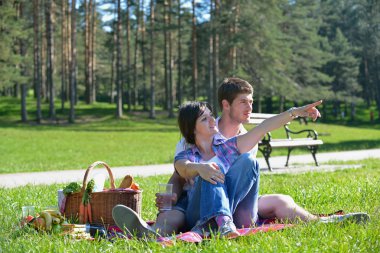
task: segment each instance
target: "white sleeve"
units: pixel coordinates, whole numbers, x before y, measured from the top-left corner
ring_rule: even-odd
[[[186,143],[184,138],[180,138],[182,139],[177,143],[174,157],[178,155],[176,154],[178,154],[186,149]]]
[[[252,157],[256,158],[258,150],[258,144],[256,145],[255,146],[250,152]]]

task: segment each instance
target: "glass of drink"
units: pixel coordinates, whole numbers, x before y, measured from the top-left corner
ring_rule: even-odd
[[[158,194],[162,199],[162,206],[160,209],[160,211],[164,211],[171,210],[172,208],[172,191],[173,185],[171,184],[165,184],[161,183],[157,186],[159,186]]]
[[[33,206],[22,206],[22,218],[26,218],[30,215],[31,216],[35,216],[35,207]]]

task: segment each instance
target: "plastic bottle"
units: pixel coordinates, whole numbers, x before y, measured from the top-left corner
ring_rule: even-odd
[[[96,238],[98,237],[107,238],[107,233],[106,229],[102,226],[98,225],[94,225],[86,224],[86,231],[88,234],[89,232],[91,236]]]

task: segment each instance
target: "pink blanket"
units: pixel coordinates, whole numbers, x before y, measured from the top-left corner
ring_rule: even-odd
[[[294,224],[285,224],[279,223],[274,219],[260,219],[256,222],[257,226],[252,228],[245,228],[237,229],[241,236],[246,236],[253,235],[259,232],[265,232],[276,231],[295,226]],[[162,237],[157,238],[157,242],[158,242],[163,246],[170,246],[174,245],[175,241],[178,240],[194,243],[199,243],[204,240],[208,240],[211,238],[203,237],[203,238],[198,234],[194,232],[189,231],[187,232],[178,234],[174,236]],[[337,214],[341,215],[345,213],[341,210],[328,214],[315,214],[319,217]],[[148,224],[153,225],[156,221],[149,221]],[[122,231],[120,229],[116,227],[116,230]],[[112,228],[115,229],[115,227]]]
[[[198,234],[194,232],[188,231],[190,232],[181,233],[175,236],[167,237],[160,237],[156,240],[164,246],[169,246],[174,244],[175,240],[180,240],[193,243],[199,243],[203,241],[203,240],[207,240],[210,238],[203,238]],[[281,230],[287,227],[291,227],[295,225],[291,224],[265,224],[263,225],[258,227],[250,228],[246,228],[238,229],[240,236],[247,236],[255,234],[259,232],[265,232]]]

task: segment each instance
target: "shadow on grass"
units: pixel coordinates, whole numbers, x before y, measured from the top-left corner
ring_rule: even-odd
[[[357,140],[353,141],[344,141],[337,143],[325,143],[319,148],[319,152],[330,152],[339,150],[340,151],[356,150],[371,149],[380,148],[380,142],[377,140]]]
[[[125,124],[120,125],[116,124],[114,125],[106,123],[89,124],[85,123],[69,124],[42,124],[38,125],[34,123],[22,123],[18,124],[0,121],[0,129],[21,129],[29,131],[64,131],[87,132],[145,132],[154,132],[158,133],[179,132],[179,128],[174,124],[168,125],[164,123],[160,123],[153,121],[148,124],[136,125],[133,123],[129,125]]]

